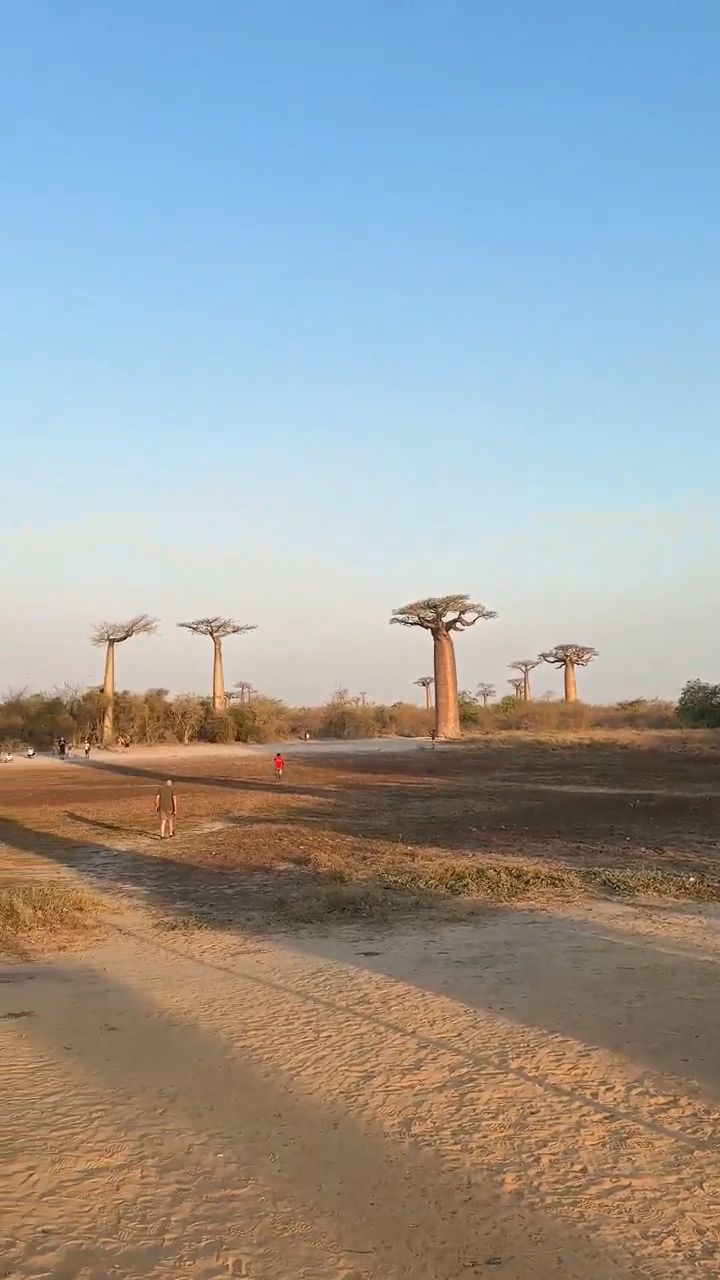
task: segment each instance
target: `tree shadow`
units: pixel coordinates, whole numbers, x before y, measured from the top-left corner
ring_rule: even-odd
[[[617,1280],[642,1280],[627,1242],[621,1256],[568,1223],[530,1206],[521,1195],[501,1189],[505,1174],[501,1161],[471,1165],[460,1150],[444,1160],[429,1141],[381,1131],[365,1117],[361,1123],[339,1102],[315,1096],[297,1084],[292,1067],[307,1052],[305,1039],[272,1051],[280,1060],[259,1065],[238,1039],[236,1047],[190,1020],[169,1015],[134,989],[93,968],[46,966],[33,994],[36,1015],[26,1026],[31,1040],[62,1059],[71,1055],[83,1072],[117,1096],[134,1099],[133,1124],[153,1133],[149,1157],[188,1129],[217,1143],[223,1150],[222,1184],[234,1210],[232,1237],[251,1233],[239,1191],[253,1179],[265,1189],[269,1214],[281,1206],[292,1221],[316,1223],[339,1254],[364,1254],[370,1275],[410,1280],[418,1276],[461,1276],[492,1266],[497,1276],[556,1275],[560,1258],[568,1280],[588,1280],[605,1275],[609,1263]],[[321,1085],[338,1075],[332,1036],[321,1035],[331,1014],[335,1031],[347,1023],[346,1008],[244,971],[229,969],[233,987],[204,992],[204,1004],[232,1000],[242,988],[261,1016],[264,998],[298,1008],[307,1035],[319,1017],[314,1046],[314,1073]],[[489,1062],[358,1011],[351,1015],[367,1027],[364,1043],[388,1032],[411,1039],[420,1049],[435,1048],[483,1072]],[[121,1240],[107,1247],[114,1268],[133,1276],[142,1263],[137,1244]],[[144,1189],[144,1221],[155,1244],[152,1192]],[[52,995],[57,981],[65,984],[62,1002]],[[73,1223],[63,1223],[65,1236],[74,1241]],[[292,1253],[293,1235],[283,1243]],[[294,1245],[299,1249],[304,1241],[295,1234]],[[433,1101],[439,1084],[432,1079]],[[584,1104],[581,1094],[567,1097]]]

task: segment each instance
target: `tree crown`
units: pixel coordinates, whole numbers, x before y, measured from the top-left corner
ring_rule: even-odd
[[[424,688],[428,688],[434,684],[434,676],[424,676],[417,679],[414,683],[416,685]]]
[[[481,695],[485,695],[489,697],[494,695],[496,691],[495,686],[489,683],[484,683],[480,682],[478,686],[478,693]]]
[[[91,642],[98,647],[110,643],[121,643],[137,635],[146,634],[153,634],[157,629],[157,620],[146,614],[139,614],[123,622],[104,622],[94,625],[91,632]]]
[[[498,616],[495,612],[478,603],[471,601],[467,594],[425,598],[408,604],[398,609],[394,610],[390,620],[391,624],[422,628],[435,633],[461,631],[470,627],[480,620],[489,620]]]
[[[518,691],[523,687],[524,681],[522,677],[517,677],[511,678],[508,681],[515,690]]]
[[[195,619],[187,622],[181,622],[177,624],[180,628],[189,630],[192,634],[208,636],[215,641],[233,635],[243,634],[256,629],[255,624],[241,624],[232,619],[219,616],[214,616]]]
[[[593,647],[576,644],[561,644],[554,646],[551,650],[543,652],[539,655],[539,659],[558,667],[563,667],[567,665],[584,666],[598,656],[597,650]]]
[[[520,671],[524,674],[541,664],[542,658],[540,657],[531,659],[521,659],[512,661],[508,664],[511,670],[512,669]]]

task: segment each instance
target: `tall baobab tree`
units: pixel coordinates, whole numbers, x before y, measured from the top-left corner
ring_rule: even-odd
[[[422,676],[414,682],[415,686],[423,688],[425,693],[425,698],[426,710],[430,710],[432,706],[432,687],[434,683],[434,678],[431,676]]]
[[[577,701],[576,668],[585,666],[597,656],[597,650],[593,647],[575,644],[559,644],[552,649],[539,654],[540,659],[558,668],[562,668],[564,673],[564,694],[566,702],[571,703]]]
[[[523,691],[524,681],[523,677],[516,677],[508,680],[508,682],[512,687],[514,691],[514,696],[516,700],[521,701],[523,700]]]
[[[490,698],[495,696],[496,691],[494,685],[487,683],[479,683],[477,690],[477,696],[482,699],[483,709],[487,709],[487,705]]]
[[[457,738],[460,733],[456,660],[453,639],[453,632],[462,632],[481,620],[490,620],[498,615],[479,603],[472,602],[466,594],[427,598],[412,602],[393,612],[390,623],[410,627],[418,627],[430,632],[433,638],[435,703],[435,730],[438,738]]]
[[[207,636],[213,641],[213,710],[218,713],[226,709],[226,698],[223,668],[222,642],[230,636],[244,634],[256,629],[254,624],[240,624],[231,619],[217,616],[194,619],[188,622],[178,623],[179,627],[188,630],[193,634]]]
[[[542,658],[538,657],[537,658],[516,660],[509,664],[511,670],[515,670],[521,673],[523,678],[523,701],[530,701],[530,679],[529,672],[541,664]]]
[[[103,698],[101,737],[103,745],[108,745],[112,741],[113,731],[115,688],[115,654],[116,646],[138,635],[153,634],[157,628],[157,621],[146,614],[139,614],[126,621],[117,623],[104,622],[94,625],[91,634],[91,641],[96,647],[105,647],[105,661],[103,686],[102,690]]]

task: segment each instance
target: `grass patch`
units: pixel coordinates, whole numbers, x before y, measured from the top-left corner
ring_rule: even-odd
[[[694,874],[650,868],[601,868],[596,870],[588,870],[584,876],[595,886],[602,891],[629,897],[657,897],[669,899],[684,899],[694,901],[720,901],[720,879],[701,873]]]
[[[19,884],[0,886],[0,939],[3,943],[39,935],[59,936],[86,929],[92,924],[97,908],[93,898],[82,890],[53,883],[39,885]]]
[[[382,879],[389,886],[424,894],[470,897],[493,901],[512,902],[529,898],[574,896],[583,886],[580,878],[573,870],[520,863],[487,862],[477,858],[440,858],[400,864],[382,871]]]
[[[164,917],[156,921],[155,927],[165,932],[176,932],[185,933],[209,928],[209,921],[203,917],[191,914],[185,914],[180,916]]]
[[[347,885],[319,885],[308,891],[300,889],[297,893],[279,896],[274,902],[274,912],[281,922],[289,924],[311,924],[368,920],[381,921],[402,909],[403,904],[398,900],[399,896],[383,892],[381,888],[361,884]],[[407,910],[410,904],[407,900],[404,905]]]

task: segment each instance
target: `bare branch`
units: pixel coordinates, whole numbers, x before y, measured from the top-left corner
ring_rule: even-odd
[[[434,684],[434,677],[430,676],[422,676],[414,682],[414,686],[418,686],[426,689],[430,687]]]
[[[594,647],[568,643],[554,646],[551,650],[543,652],[539,655],[540,660],[560,668],[568,666],[585,666],[599,655]]]
[[[191,621],[177,623],[178,627],[188,630],[193,634],[210,637],[213,641],[224,639],[229,636],[247,633],[256,629],[256,624],[240,624],[232,619],[220,616],[214,616],[195,619]]]
[[[91,643],[96,646],[121,643],[137,635],[152,634],[157,630],[157,620],[146,614],[139,614],[124,622],[102,622],[93,626],[91,634]]]

